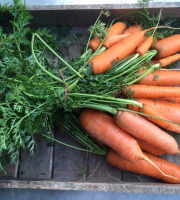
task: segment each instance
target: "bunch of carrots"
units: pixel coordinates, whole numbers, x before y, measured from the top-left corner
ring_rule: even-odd
[[[141,107],[130,105],[126,108],[120,108],[116,115],[112,115],[98,110],[87,108],[83,109],[79,116],[79,121],[82,127],[90,134],[103,144],[109,148],[106,158],[109,163],[121,169],[140,174],[146,175],[171,183],[180,183],[180,166],[161,158],[162,154],[176,154],[180,152],[177,142],[174,138],[164,130],[180,133],[180,87],[176,87],[180,84],[180,71],[172,69],[171,70],[163,68],[180,59],[180,34],[176,34],[160,40],[154,40],[154,31],[152,35],[146,38],[145,35],[148,31],[159,28],[157,27],[144,30],[138,25],[133,25],[127,28],[126,24],[122,22],[118,22],[106,29],[107,33],[106,38],[103,42],[97,37],[93,38],[89,43],[89,48],[95,52],[103,45],[104,51],[92,57],[90,61],[94,74],[100,74],[105,72],[111,68],[113,61],[122,60],[138,52],[139,56],[143,56],[148,50],[153,49],[157,50],[157,55],[148,63],[137,72],[139,76],[148,70],[148,65],[157,64],[159,68],[138,81],[134,84],[128,85],[119,93],[126,98],[131,98],[141,103]]]

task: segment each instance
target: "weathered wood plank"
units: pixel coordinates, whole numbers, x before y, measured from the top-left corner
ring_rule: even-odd
[[[17,163],[13,165],[12,164],[8,164],[8,165],[4,167],[4,169],[6,173],[7,174],[5,174],[1,172],[0,173],[0,179],[3,177],[17,177],[18,167],[18,163]]]
[[[0,188],[16,188],[41,189],[62,190],[77,190],[96,191],[113,192],[138,193],[159,194],[180,194],[180,184],[175,184],[155,183],[106,183],[100,182],[96,183],[88,182],[64,182],[53,180],[46,180],[48,181],[42,180],[31,181],[27,180],[1,180],[0,183]]]
[[[85,178],[86,173],[87,169],[87,152],[79,150],[74,149],[56,142],[55,144],[54,155],[53,178],[56,179],[64,180],[68,181],[69,180],[78,181]],[[56,130],[55,135],[56,139],[73,146],[80,148],[85,148],[66,133]]]
[[[59,10],[57,6],[51,7],[53,6],[40,6],[38,7],[34,6],[34,9],[29,7],[29,9],[34,18],[32,21],[33,26],[39,27],[46,26],[50,26],[59,24],[63,25],[67,25],[83,27],[87,27],[93,24],[96,20],[99,14],[101,9],[80,9],[82,10],[74,9],[70,9],[66,10],[60,9]],[[111,16],[107,18],[104,16],[101,17],[102,20],[106,22],[111,20],[115,17],[119,16],[124,13],[130,12],[135,10],[139,10],[141,8],[127,8],[129,7],[124,8],[122,7],[118,9],[117,8],[113,9],[107,6],[107,9],[111,12]],[[167,8],[163,8],[163,17],[179,17],[180,7],[176,6],[178,7]],[[155,8],[151,7],[148,11],[153,14],[157,14],[159,11],[161,7],[160,6]],[[122,18],[122,19],[126,18],[126,19],[130,17],[128,15]]]
[[[89,155],[88,164],[88,168],[87,175],[86,179],[89,181],[94,182],[121,182],[121,175],[122,171],[119,169],[114,167],[107,163],[105,156],[104,156],[93,154],[90,153]]]
[[[18,173],[19,178],[37,178],[35,179],[42,178],[51,178],[52,171],[53,157],[53,146],[47,142],[44,138],[43,140],[39,140],[37,146],[38,146],[37,151],[35,154],[36,155],[31,155],[23,151],[21,152],[19,170],[19,175]]]

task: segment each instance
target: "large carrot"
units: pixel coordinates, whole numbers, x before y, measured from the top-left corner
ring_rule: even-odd
[[[119,111],[117,115],[114,118],[117,125],[122,129],[133,136],[137,138],[141,139],[150,144],[165,152],[170,154],[174,154],[179,152],[177,143],[175,139],[174,138],[151,122],[146,119],[142,116],[138,114],[130,112],[124,111]]]
[[[139,111],[143,113],[154,117],[151,117],[145,116],[147,119],[153,122],[163,128],[167,130],[174,131],[172,132],[180,133],[180,125],[179,125],[169,122],[170,120],[151,106],[147,104],[143,104],[143,106]],[[159,118],[161,119],[156,119]],[[157,118],[154,118],[155,117]]]
[[[160,40],[156,42],[155,43],[153,48],[154,48],[158,51],[157,58],[159,59],[167,57],[171,55],[180,51],[180,34],[176,34],[171,36],[170,36],[166,38]]]
[[[163,171],[167,174],[171,175],[172,176],[176,179],[164,176],[155,168],[148,163],[143,160],[139,160],[139,161],[133,163],[128,161],[123,158],[116,152],[112,150],[110,150],[107,155],[106,158],[107,162],[112,165],[123,170],[129,171],[135,173],[145,175],[159,179],[165,182],[172,183],[180,183],[180,166],[170,162],[166,160],[152,155],[147,153],[143,153],[151,160]]]
[[[147,104],[149,105],[159,112],[165,117],[169,120],[177,123],[180,123],[180,104],[169,102],[164,100],[156,99],[148,99],[141,98],[137,99],[137,101],[143,104]]]
[[[169,86],[180,85],[180,71],[176,70],[157,70],[149,74],[137,82],[138,84],[145,85],[162,86]],[[145,71],[146,70],[143,70],[138,73],[141,73]]]
[[[127,95],[127,90],[132,92],[132,96],[135,98],[165,98],[169,97],[180,98],[180,87],[162,86],[155,86],[143,85],[133,84],[128,86],[123,90],[123,94],[126,95]]]
[[[179,105],[180,101],[180,98],[166,97],[168,98],[160,98],[160,100],[165,100],[171,102],[178,103]]]
[[[89,109],[86,108],[80,113],[79,118],[80,123],[85,130],[99,141],[117,151],[123,158],[128,160],[132,162],[135,162],[139,160],[145,160],[149,163],[156,167],[153,162],[146,157],[142,152],[136,140],[127,133],[118,127],[111,116],[105,113],[101,112],[97,110]],[[165,175],[161,170],[160,172]]]
[[[161,150],[156,147],[155,147],[152,145],[146,142],[145,141],[138,138],[135,138],[139,145],[142,150],[153,155],[157,156],[161,156],[165,154],[165,152]]]
[[[112,66],[112,62],[119,59],[122,60],[132,52],[138,45],[141,41],[144,36],[144,34],[149,30],[144,30],[144,31],[132,33],[128,37],[116,44],[111,47],[103,52],[93,57],[89,62],[90,64],[94,64],[93,65],[92,69],[94,74],[100,74],[106,71]]]

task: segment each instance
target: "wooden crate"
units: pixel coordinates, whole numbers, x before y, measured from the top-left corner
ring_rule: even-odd
[[[60,144],[40,140],[38,143],[38,152],[33,156],[31,156],[25,152],[21,151],[19,157],[19,163],[15,165],[10,165],[6,167],[7,175],[0,174],[0,188],[22,188],[64,190],[82,190],[105,191],[117,192],[140,193],[154,193],[175,194],[180,193],[180,184],[167,184],[149,177],[123,171],[111,166],[106,162],[105,157],[69,148]],[[82,33],[87,40],[87,27],[94,22],[101,8],[101,5],[90,6],[82,7],[73,6],[69,7],[57,6],[29,6],[28,8],[34,16],[33,23],[34,26],[54,25],[58,23],[63,24],[69,24],[74,26],[72,33]],[[168,8],[168,4],[158,3],[154,4],[150,4],[150,11],[155,13],[158,12],[160,7],[164,7],[163,12],[164,16],[173,16],[178,17],[180,10],[180,3],[173,3]],[[110,10],[112,18],[122,13],[132,10],[141,8],[138,4],[132,5],[118,5],[104,5],[105,8]],[[66,134],[54,129],[55,138],[76,146],[81,147],[80,145]],[[169,160],[178,164],[180,164],[180,154],[176,155],[165,155],[164,157]],[[81,54],[78,46],[72,46],[69,50],[70,56],[77,56]],[[180,146],[180,136],[175,136],[179,144]]]

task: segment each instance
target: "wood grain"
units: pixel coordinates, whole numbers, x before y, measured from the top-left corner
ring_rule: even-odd
[[[85,178],[87,169],[87,152],[82,151],[74,149],[58,143],[55,143],[54,156],[53,177],[54,179],[63,180],[70,181],[68,180],[78,181]],[[66,133],[56,130],[55,137],[56,135],[56,139],[73,146],[81,148],[85,148]]]
[[[34,179],[43,178],[51,178],[52,171],[53,157],[53,147],[50,142],[52,142],[53,141],[49,141],[47,142],[44,138],[43,140],[39,140],[37,143],[38,148],[37,149],[37,153],[36,151],[35,155],[31,155],[23,151],[21,152],[19,170],[19,175],[18,173],[19,178],[32,178],[30,179],[36,178]]]

